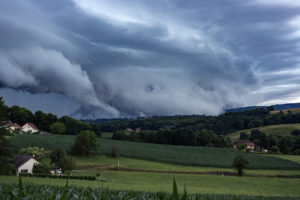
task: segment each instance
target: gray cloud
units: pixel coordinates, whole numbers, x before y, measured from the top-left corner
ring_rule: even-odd
[[[74,104],[74,110],[69,113],[79,118],[111,116],[139,116],[185,114],[218,114],[228,107],[264,104],[271,102],[285,102],[300,101],[294,90],[299,84],[299,76],[293,72],[279,73],[287,69],[299,70],[300,28],[297,22],[300,21],[300,7],[290,6],[293,2],[275,1],[254,1],[249,3],[238,1],[175,1],[104,1],[88,0],[22,1],[4,1],[0,2],[0,82],[2,87],[16,90],[18,94],[25,96],[21,91],[33,93],[25,98],[34,98],[39,95],[62,95]],[[0,94],[6,94],[10,102],[12,93],[0,88]],[[286,88],[280,87],[283,81],[287,84]],[[35,106],[28,103],[30,109]]]

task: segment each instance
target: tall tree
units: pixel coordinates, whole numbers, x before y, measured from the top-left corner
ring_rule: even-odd
[[[243,171],[247,166],[249,164],[248,160],[247,160],[241,155],[237,155],[234,160],[233,163],[233,167],[237,169],[238,176],[242,176],[243,175]]]
[[[76,156],[77,155],[89,156],[91,151],[96,150],[96,149],[98,145],[98,140],[97,135],[93,132],[89,130],[84,130],[86,131],[82,131],[77,135],[74,146],[73,147],[73,152]]]

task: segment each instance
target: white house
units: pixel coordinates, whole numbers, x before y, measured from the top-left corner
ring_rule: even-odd
[[[16,123],[12,123],[10,122],[6,124],[5,127],[11,132],[15,131],[16,130],[21,130],[22,127]]]
[[[15,166],[17,170],[17,174],[20,173],[32,173],[34,164],[39,163],[38,161],[31,156],[27,155],[18,155],[14,160],[14,166]]]
[[[38,132],[38,130],[36,126],[32,123],[26,123],[26,124],[22,126],[22,131],[24,132],[33,133]]]

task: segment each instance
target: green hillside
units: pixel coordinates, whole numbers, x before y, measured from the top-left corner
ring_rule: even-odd
[[[249,133],[254,129],[258,129],[268,135],[275,135],[280,136],[278,135],[285,136],[291,135],[291,131],[295,130],[296,129],[300,129],[300,123],[296,123],[294,124],[285,124],[275,125],[263,126],[256,128],[240,130],[241,131],[237,131],[228,135],[234,141],[238,139],[241,132],[244,132]]]
[[[256,169],[300,169],[300,164],[288,160],[256,154],[251,154],[238,151],[231,148],[196,147],[192,146],[185,146],[165,145],[120,141],[105,139],[100,139],[100,147],[96,153],[104,155],[110,155],[112,147],[116,145],[119,150],[119,154],[124,157],[143,159],[165,163],[169,163],[193,166],[225,167],[231,167],[234,157],[239,154],[243,154],[250,162],[249,168]],[[12,148],[17,152],[19,148],[34,146],[43,147],[47,149],[52,150],[57,147],[61,146],[68,150],[70,149],[76,136],[54,135],[19,135],[10,138]]]

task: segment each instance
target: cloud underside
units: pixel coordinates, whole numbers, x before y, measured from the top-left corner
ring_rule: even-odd
[[[184,114],[219,114],[226,108],[239,106],[300,101],[298,89],[300,82],[299,78],[300,64],[299,54],[300,48],[300,7],[288,2],[278,1],[254,1],[250,3],[234,1],[225,3],[207,1],[183,3],[179,1],[154,1],[150,3],[137,1],[121,1],[67,0],[40,3],[32,1],[4,1],[0,3],[0,85],[0,95],[6,95],[11,104],[15,96],[37,99],[41,99],[48,95],[50,99],[63,99],[73,105],[62,114],[70,114],[79,118],[165,115]],[[34,109],[40,108],[37,101],[33,100],[36,107],[29,101],[24,101],[24,105]],[[49,107],[54,107],[54,103],[49,103]]]

